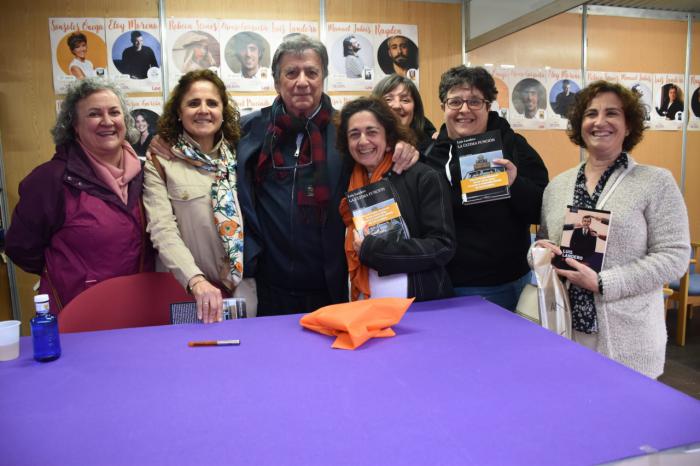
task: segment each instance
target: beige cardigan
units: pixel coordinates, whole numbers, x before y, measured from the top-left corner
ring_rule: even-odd
[[[663,373],[667,335],[664,317],[663,284],[681,276],[689,265],[690,245],[687,211],[683,198],[671,173],[665,169],[638,164],[629,156],[630,170],[616,188],[615,184],[622,171],[618,170],[610,177],[601,196],[601,200],[615,187],[605,204],[596,207],[613,212],[604,265],[599,275],[603,284],[603,294],[595,294],[595,304],[599,321],[597,351],[602,354],[654,379]],[[559,245],[562,236],[565,207],[573,201],[574,186],[580,165],[557,176],[546,188],[543,199],[541,224],[537,239],[548,239]]]
[[[222,284],[232,292],[234,297],[242,297],[246,298],[248,316],[254,316],[257,305],[257,299],[254,279],[244,279],[236,289],[229,278],[230,265],[221,240],[216,229],[210,195],[214,174],[198,169],[182,160],[175,158],[166,161],[162,157],[159,161],[165,173],[167,182],[163,180],[151,161],[147,161],[144,167],[144,183],[143,198],[148,223],[147,228],[154,246],[158,252],[161,263],[174,274],[179,283],[186,287],[190,279],[196,275],[201,274],[211,281]]]

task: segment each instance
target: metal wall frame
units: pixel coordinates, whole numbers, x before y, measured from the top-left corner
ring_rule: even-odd
[[[588,27],[587,23],[589,15],[612,16],[661,20],[687,20],[687,27],[686,56],[684,78],[684,95],[689,96],[691,58],[693,21],[699,19],[700,15],[689,12],[685,13],[681,12],[653,10],[619,7],[597,6],[596,5],[588,6],[584,4],[568,11],[568,13],[577,13],[581,15],[581,67],[583,86],[587,85],[586,78],[586,73],[588,69]],[[475,48],[497,40],[505,35],[501,30],[510,24],[510,22],[492,33],[482,34],[478,39],[488,36],[492,36],[490,41],[480,41],[476,44],[468,39],[468,30],[469,0],[463,0],[463,32],[465,53],[463,64],[468,63],[468,51]],[[680,191],[685,194],[687,148],[687,139],[689,115],[689,105],[684,105],[682,133],[681,166]],[[585,157],[583,148],[580,152],[581,161]],[[514,30],[507,33],[516,32]]]
[[[533,11],[478,36],[470,39],[468,33],[465,38],[465,46],[467,51],[475,49],[513,33],[531,26],[537,23],[567,11],[568,11],[586,2],[579,0],[552,0],[551,2]],[[463,3],[471,4],[471,0],[463,0]]]
[[[687,20],[687,25],[685,66],[684,77],[684,94],[687,100],[689,95],[691,59],[693,19],[698,19],[698,15],[688,12],[688,13],[631,8],[600,6],[588,6],[584,5],[573,10],[581,14],[582,18],[582,60],[581,65],[583,84],[586,85],[586,77],[588,53],[587,40],[588,40],[587,19],[589,15],[626,17],[659,20]],[[685,104],[683,114],[681,160],[681,171],[679,187],[682,194],[685,194],[687,141],[689,114],[689,104]],[[584,160],[584,152],[581,148],[581,160]]]
[[[1,136],[0,138],[0,217],[3,229],[6,231],[9,225],[10,216],[8,209],[7,195],[5,175],[4,156],[3,146]],[[12,309],[12,315],[14,320],[21,320],[21,311],[19,301],[19,295],[16,284],[16,276],[15,267],[11,260],[3,255],[8,274],[8,284],[10,292],[10,301]]]

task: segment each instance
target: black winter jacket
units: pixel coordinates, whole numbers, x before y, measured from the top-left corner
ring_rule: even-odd
[[[408,297],[416,297],[417,302],[453,296],[453,288],[445,267],[454,254],[456,246],[455,230],[450,203],[449,187],[442,175],[420,162],[400,175],[390,171],[387,176],[402,216],[407,225],[411,239],[392,242],[375,236],[367,236],[363,241],[359,256],[362,263],[376,270],[380,276],[402,273],[408,273]]]
[[[457,157],[452,157],[448,165],[452,175],[452,203],[457,236],[457,251],[447,269],[455,287],[468,286],[496,286],[516,280],[529,272],[526,256],[531,240],[529,226],[539,223],[543,192],[548,182],[548,172],[540,156],[527,142],[525,138],[513,131],[507,121],[494,112],[489,112],[487,130],[500,130],[504,156],[517,166],[517,176],[510,188],[511,198],[480,204],[464,206],[461,201],[459,163]],[[446,167],[453,141],[448,138],[445,125],[443,125],[438,138],[425,156],[428,164],[446,176]]]
[[[292,250],[293,238],[289,237],[277,238],[266,242],[265,237],[274,236],[273,231],[263,231],[256,204],[258,202],[254,180],[256,166],[271,117],[271,107],[267,107],[247,115],[241,120],[241,130],[242,136],[237,149],[238,164],[237,168],[238,196],[245,224],[244,265],[245,276],[261,279],[258,275],[258,260],[265,255],[277,255],[279,259],[288,261],[292,267],[300,251]],[[329,124],[323,133],[328,169],[328,180],[331,191],[327,220],[321,228],[321,243],[314,246],[320,248],[324,257],[323,268],[327,289],[333,303],[348,302],[347,265],[344,250],[345,227],[338,210],[338,206],[347,189],[349,174],[345,171],[343,161],[336,149],[336,131],[334,126]],[[304,273],[298,272],[288,275],[280,271],[279,280],[285,282],[287,286],[282,286],[278,283],[272,284],[291,291],[304,290]],[[289,225],[303,224],[295,207],[290,206],[279,220]],[[289,201],[279,204],[289,206]]]

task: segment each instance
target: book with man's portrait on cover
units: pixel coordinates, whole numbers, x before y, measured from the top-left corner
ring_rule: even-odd
[[[601,271],[606,250],[610,227],[611,211],[579,208],[568,205],[566,210],[563,230],[560,247],[563,255],[554,257],[552,264],[557,268],[573,270],[564,259],[571,258],[583,263],[597,272]]]

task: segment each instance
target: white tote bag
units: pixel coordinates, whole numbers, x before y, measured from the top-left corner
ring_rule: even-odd
[[[533,268],[537,283],[537,293],[540,323],[544,327],[568,339],[572,339],[572,324],[571,309],[567,290],[551,264],[552,252],[548,249],[535,247],[531,250],[533,261]]]

